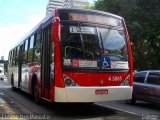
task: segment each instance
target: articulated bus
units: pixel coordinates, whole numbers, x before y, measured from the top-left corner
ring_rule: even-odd
[[[90,103],[101,101],[106,101],[130,99],[132,95],[133,79],[132,52],[128,32],[123,18],[119,16],[110,13],[93,10],[79,9],[56,9],[51,13],[49,14],[36,26],[17,44],[10,50],[9,54],[8,77],[13,89],[17,88],[32,95],[37,103],[44,99],[51,102],[70,103],[76,102],[79,103]]]

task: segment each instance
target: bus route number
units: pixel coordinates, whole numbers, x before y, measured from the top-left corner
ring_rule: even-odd
[[[107,79],[110,81],[119,82],[117,81],[122,81],[122,76],[111,76]]]

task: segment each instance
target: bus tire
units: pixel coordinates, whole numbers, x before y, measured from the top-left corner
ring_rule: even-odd
[[[34,93],[33,91],[34,100],[36,103],[40,105],[41,104],[41,100],[38,94],[39,94],[38,89],[38,85],[37,80],[34,84]]]

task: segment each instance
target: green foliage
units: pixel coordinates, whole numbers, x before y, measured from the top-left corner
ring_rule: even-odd
[[[90,6],[85,6],[82,8],[89,9],[95,9],[95,6],[88,5]]]
[[[131,40],[133,43],[133,49],[134,65],[135,69],[141,70],[144,69],[160,69],[160,51],[159,53],[160,47],[160,0],[98,0],[95,4],[95,9],[96,9],[108,12],[119,15],[125,18]]]

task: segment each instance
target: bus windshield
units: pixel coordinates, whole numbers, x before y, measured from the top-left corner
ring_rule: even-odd
[[[108,28],[99,27],[95,27],[79,25],[62,25],[62,39],[61,37],[62,46],[63,66],[65,67],[78,68],[86,68],[107,69],[128,69],[128,53],[126,39],[124,29],[120,28],[106,27]]]

